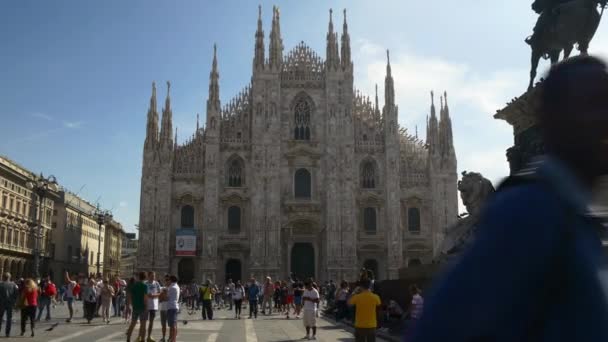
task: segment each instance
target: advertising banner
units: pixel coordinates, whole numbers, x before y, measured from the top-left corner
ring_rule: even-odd
[[[194,229],[180,228],[176,230],[176,251],[175,256],[196,256],[196,233]]]

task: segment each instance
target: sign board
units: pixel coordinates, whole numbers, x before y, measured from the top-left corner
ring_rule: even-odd
[[[176,230],[176,251],[175,256],[196,256],[196,233],[194,229],[180,228]]]

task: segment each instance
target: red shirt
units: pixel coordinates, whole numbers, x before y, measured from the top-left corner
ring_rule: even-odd
[[[38,290],[37,289],[30,291],[26,288],[25,290],[24,288],[25,299],[26,297],[26,305],[29,307],[33,306],[37,306],[38,292]]]

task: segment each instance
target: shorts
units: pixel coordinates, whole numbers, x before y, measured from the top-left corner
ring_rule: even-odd
[[[147,319],[148,320],[153,321],[155,318],[157,310],[146,310],[145,315]]]
[[[132,321],[146,321],[148,316],[148,314],[146,311],[142,310],[137,310],[133,309],[132,316]]]
[[[304,327],[316,327],[316,310],[304,310],[303,313],[303,321]]]
[[[292,295],[288,295],[287,298],[287,304],[292,304],[294,300],[294,296]]]
[[[160,318],[161,326],[163,326],[167,325],[167,310],[160,310]]]
[[[177,323],[177,309],[170,309],[168,310],[167,311],[167,323],[169,327],[175,327]]]
[[[298,296],[295,296],[294,299],[294,303],[297,305],[302,305],[302,297]]]

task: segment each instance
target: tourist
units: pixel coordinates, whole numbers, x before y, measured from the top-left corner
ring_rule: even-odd
[[[355,338],[356,342],[371,342],[375,341],[377,322],[377,309],[381,304],[380,297],[370,291],[370,279],[364,279],[359,282],[359,292],[351,297],[348,302],[351,305],[355,307]]]
[[[153,327],[154,320],[157,312],[158,311],[160,290],[161,286],[156,280],[156,276],[155,272],[148,272],[146,284],[147,288],[147,298],[146,313],[148,324],[148,342],[155,342],[151,335]]]
[[[288,283],[286,283],[287,298],[286,313],[286,319],[290,319],[290,310],[293,309],[295,310],[294,303],[294,289],[293,284],[294,286],[295,282],[293,279],[290,279]]]
[[[258,297],[260,293],[260,288],[255,279],[256,278],[251,278],[247,292],[247,296],[250,308],[249,309],[249,319],[251,319],[253,314],[253,318],[257,318],[258,308]]]
[[[212,285],[210,280],[208,279],[205,283],[200,289],[200,296],[203,302],[202,309],[202,316],[203,320],[208,320],[206,319],[213,320],[213,309],[212,300],[215,293]]]
[[[137,341],[144,341],[146,334],[146,325],[147,315],[146,308],[148,301],[148,287],[146,284],[146,272],[140,272],[138,275],[139,281],[133,283],[130,289],[128,289],[129,298],[132,306],[132,318],[127,333],[127,342],[130,342],[130,339],[135,326],[139,320],[140,326]]]
[[[216,309],[221,309],[222,305],[222,294],[223,292],[218,288],[217,284],[214,284],[213,287],[214,291],[214,295],[215,305]]]
[[[69,314],[69,316],[66,320],[67,323],[70,323],[72,320],[74,312],[73,305],[76,296],[75,289],[77,285],[77,282],[71,279],[68,272],[66,270],[65,275],[66,290],[65,295]]]
[[[96,289],[97,299],[95,312],[95,316],[98,317],[100,316],[100,311],[102,306],[101,295],[103,286],[104,286],[102,274],[98,273],[95,279],[95,283]]]
[[[347,317],[348,308],[347,306],[347,302],[349,295],[350,289],[347,281],[343,279],[340,284],[340,288],[336,290],[335,296],[336,300],[336,311],[335,318],[337,322]]]
[[[232,294],[232,298],[234,302],[235,317],[236,319],[240,319],[241,318],[241,314],[243,298],[245,297],[245,290],[240,281],[241,280],[237,280],[237,282],[235,286],[234,287]]]
[[[274,285],[273,296],[274,306],[275,312],[281,312],[281,290],[280,292],[281,285],[280,281],[275,281]]]
[[[102,318],[104,323],[109,324],[110,322],[110,313],[109,309],[113,299],[115,298],[115,292],[114,288],[110,284],[109,279],[103,279],[103,286],[101,290],[101,293],[99,297],[101,301],[102,310]]]
[[[12,324],[12,315],[15,304],[19,295],[19,288],[15,283],[11,281],[11,273],[5,272],[2,278],[2,282],[0,282],[0,331],[5,312],[6,313],[6,317],[5,336],[9,338]]]
[[[130,323],[132,318],[132,300],[131,291],[133,287],[136,283],[136,281],[134,277],[130,277],[129,280],[125,289],[125,308],[124,315],[125,323]]]
[[[274,286],[272,282],[271,277],[267,276],[263,287],[262,313],[262,314],[266,314],[266,306],[268,309],[268,315],[272,315],[272,298],[274,294]]]
[[[161,286],[160,293],[158,298],[159,302],[159,308],[160,318],[162,337],[160,342],[166,342],[167,318],[167,312],[168,288],[171,284],[170,277],[169,275],[165,275],[163,286]]]
[[[605,271],[606,257],[600,237],[605,228],[599,216],[590,209],[593,185],[608,174],[608,73],[606,63],[592,56],[575,56],[553,66],[537,92],[525,94],[538,103],[538,124],[545,146],[546,155],[530,164],[526,170],[507,179],[487,203],[475,228],[475,240],[437,285],[425,304],[424,311],[413,332],[413,341],[470,341],[475,340],[518,341],[608,341],[608,308]]]
[[[46,307],[46,316],[45,320],[47,321],[51,320],[51,306],[53,297],[55,296],[57,292],[55,284],[51,282],[50,276],[45,276],[40,283],[40,292],[38,309],[38,313],[36,321],[40,321],[43,312]]]
[[[94,317],[96,312],[95,311],[97,307],[97,303],[99,299],[98,289],[96,281],[92,277],[89,281],[82,294],[83,296],[83,303],[85,319],[87,320],[87,323],[90,323]]]
[[[303,285],[300,283],[295,283],[294,286],[295,287],[294,292],[295,315],[295,318],[298,319],[300,315],[302,307],[303,302],[302,299],[304,291]]]
[[[179,298],[180,290],[177,284],[178,280],[176,276],[172,275],[170,277],[170,285],[167,291],[167,322],[170,329],[170,333],[169,342],[177,342],[177,318],[179,307]]]
[[[30,322],[31,332],[31,336],[34,337],[35,335],[34,331],[35,327],[36,310],[38,303],[38,299],[39,293],[38,288],[34,280],[29,278],[24,281],[24,284],[20,294],[21,297],[19,306],[21,310],[21,336],[24,336],[26,324],[29,317]]]
[[[229,279],[224,287],[224,304],[229,306],[228,310],[231,311],[232,309],[232,297],[231,299],[233,288],[234,290],[234,284],[231,279]]]
[[[320,296],[318,291],[312,286],[312,282],[308,281],[305,284],[306,289],[303,293],[302,300],[304,304],[303,321],[306,331],[306,335],[305,339],[312,340],[316,340],[316,333],[317,329],[316,324],[317,310],[317,306],[320,300]],[[312,329],[312,336],[310,333]]]

